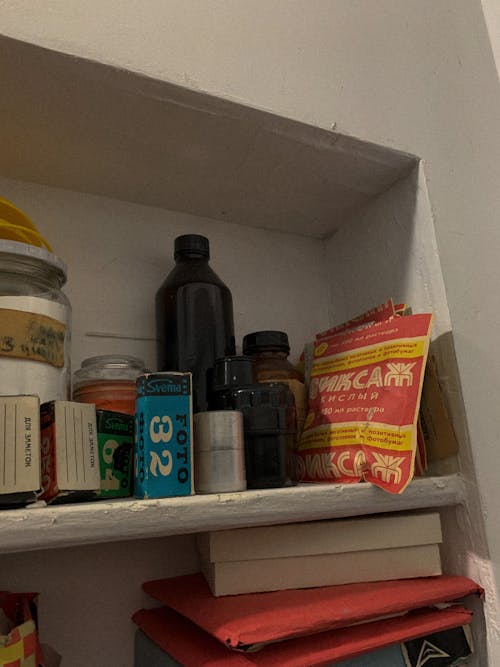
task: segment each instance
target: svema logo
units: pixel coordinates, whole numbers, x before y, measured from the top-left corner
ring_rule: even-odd
[[[105,421],[104,427],[108,430],[118,431],[122,431],[126,434],[130,429],[130,424],[124,421],[117,417],[113,416],[114,417],[108,417]]]
[[[177,382],[167,377],[150,377],[143,382],[139,388],[140,392],[144,394],[148,394],[152,393],[157,394],[175,394],[183,392],[183,387],[182,383]]]

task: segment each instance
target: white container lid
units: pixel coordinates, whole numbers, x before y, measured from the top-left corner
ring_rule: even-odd
[[[66,283],[67,275],[67,265],[61,258],[44,248],[21,242],[3,239],[0,239],[0,253],[8,254],[20,257],[24,257],[36,260],[50,265],[60,271]]]

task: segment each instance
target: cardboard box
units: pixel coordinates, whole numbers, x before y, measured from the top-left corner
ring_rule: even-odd
[[[51,502],[62,502],[92,499],[100,489],[100,477],[95,406],[91,404],[66,401],[54,401],[42,404],[40,411],[41,424],[42,476],[42,490],[41,499]]]
[[[442,543],[442,537],[440,517],[439,512],[420,512],[410,514],[404,513],[349,519],[338,519],[244,528],[208,532],[197,534],[197,546],[202,561],[220,562],[341,553],[385,549]]]
[[[35,396],[2,396],[0,400],[0,506],[10,506],[23,505],[31,501],[35,501],[41,485],[40,438],[40,417],[39,398]]]
[[[112,411],[97,410],[97,431],[101,480],[99,498],[113,498],[130,496],[132,491],[132,477],[135,418],[130,415]]]
[[[234,561],[208,562],[203,560],[201,568],[214,597],[251,593],[308,588],[377,581],[386,581],[411,578],[436,576],[442,573],[439,544],[315,555]]]
[[[441,460],[454,456],[458,453],[458,443],[446,404],[444,394],[439,381],[437,365],[435,358],[430,356],[427,364],[422,394],[421,409],[420,413],[423,432],[427,448],[427,454],[430,462]]]
[[[138,498],[157,498],[192,495],[194,491],[194,483],[192,467],[192,373],[163,372],[141,375],[137,380],[137,423],[134,477],[134,495]]]
[[[197,542],[203,572],[214,596],[342,584],[380,580],[391,580],[412,577],[434,576],[441,573],[439,544],[443,540],[438,512],[414,514],[400,514],[367,518],[343,519],[217,531],[198,535]]]

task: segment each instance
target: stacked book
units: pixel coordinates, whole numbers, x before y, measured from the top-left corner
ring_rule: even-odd
[[[470,623],[472,613],[459,601],[465,596],[482,591],[476,584],[467,578],[442,575],[438,548],[442,538],[438,513],[396,514],[363,519],[327,521],[213,532],[197,536],[203,573],[144,583],[144,590],[164,606],[137,611],[133,619],[137,625],[135,667],[323,667],[336,664],[345,667],[415,666],[451,665],[471,652],[466,626]],[[442,661],[433,663],[433,651]]]

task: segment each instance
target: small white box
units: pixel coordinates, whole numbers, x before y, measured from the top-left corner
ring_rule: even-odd
[[[41,405],[42,494],[41,498],[46,501],[88,499],[100,490],[100,475],[95,405],[91,404],[63,401],[53,401]]]
[[[38,396],[0,396],[0,505],[7,501],[3,496],[16,493],[16,497],[9,498],[9,504],[21,503],[36,498],[36,493],[40,490],[41,482],[40,444],[40,405]]]

